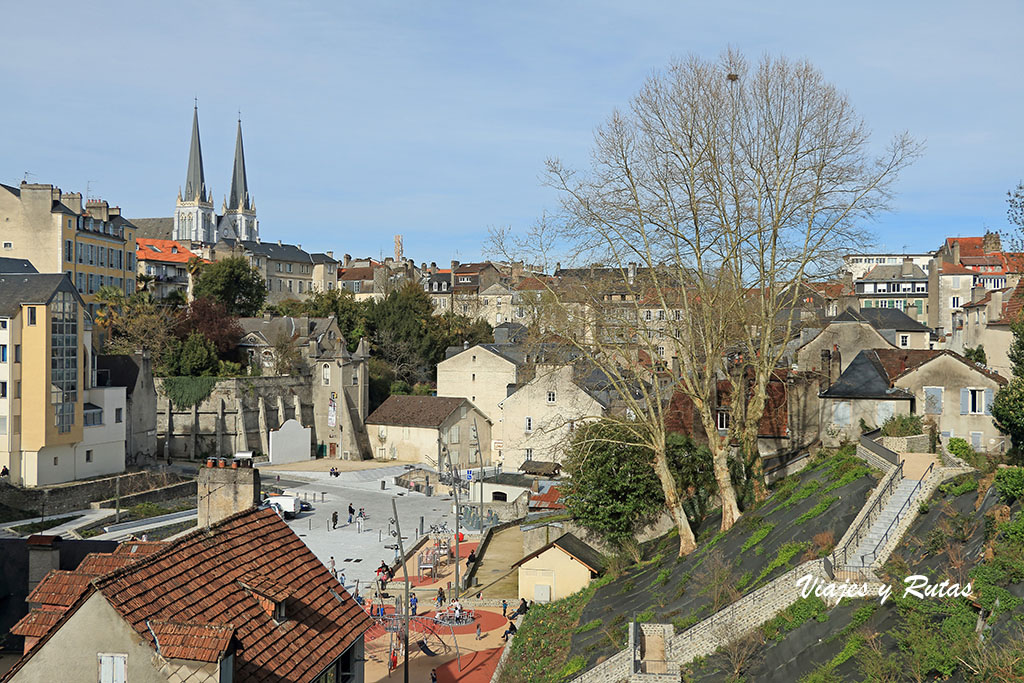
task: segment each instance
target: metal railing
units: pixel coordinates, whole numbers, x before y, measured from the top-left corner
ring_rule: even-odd
[[[869,450],[879,457],[895,465],[899,465],[899,455],[878,443],[873,439],[879,435],[881,430],[876,430],[862,434],[860,437],[860,445]]]
[[[871,553],[862,555],[862,563],[866,566],[870,565],[866,559],[870,554],[872,564],[878,556],[879,548],[884,548],[896,526],[897,526],[905,511],[914,499],[918,491],[934,468],[934,460],[926,470],[920,479],[911,491],[908,497],[901,506],[887,528],[881,539],[877,542]]]
[[[851,548],[856,548],[867,533],[874,521],[880,513],[903,477],[903,464],[901,461],[889,474],[883,482],[881,491],[857,527],[854,533],[841,548],[834,550],[832,554],[832,566],[849,565],[848,556]]]

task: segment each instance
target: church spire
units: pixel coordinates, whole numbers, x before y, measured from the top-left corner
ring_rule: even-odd
[[[199,130],[197,103],[194,112],[189,158],[184,197],[185,201],[207,201],[207,192],[205,184]]]
[[[241,125],[239,118],[237,131],[235,152],[232,176],[227,208],[231,210],[250,210],[250,200],[247,185]]]

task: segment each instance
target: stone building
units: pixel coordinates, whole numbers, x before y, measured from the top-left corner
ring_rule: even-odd
[[[464,398],[429,396],[412,396],[392,395],[367,418],[367,428],[375,457],[425,463],[436,467],[450,456],[453,464],[461,469],[488,466],[491,460],[491,423],[474,405]]]

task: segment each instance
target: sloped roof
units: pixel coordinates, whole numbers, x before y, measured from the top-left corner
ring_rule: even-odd
[[[921,267],[916,264],[912,264],[911,273],[905,275],[901,264],[894,265],[876,265],[861,278],[863,280],[889,280],[912,279],[918,280],[923,279],[927,279],[928,276]]]
[[[374,267],[351,267],[341,269],[337,279],[344,281],[372,281],[374,278]]]
[[[38,272],[28,259],[0,257],[0,273],[5,274],[34,273]]]
[[[269,259],[305,263],[312,263],[311,255],[296,245],[284,243],[242,240],[226,239],[221,241],[231,248],[239,247],[253,254],[264,256]]]
[[[577,560],[591,571],[597,573],[603,571],[606,565],[604,558],[598,551],[570,533],[566,533],[550,543],[529,554],[513,564],[512,568],[517,567],[534,558],[554,547],[559,549]]]
[[[954,244],[959,243],[961,257],[968,256],[979,256],[984,255],[983,237],[946,237],[946,246],[951,250]]]
[[[551,486],[543,493],[531,494],[529,500],[528,506],[532,509],[552,510],[557,509],[565,509],[566,507],[563,503],[559,502],[561,500],[562,494],[558,487]]]
[[[329,264],[338,263],[338,260],[329,255],[325,253],[312,253],[311,256],[313,263],[318,264],[326,263]]]
[[[560,473],[561,465],[556,462],[535,460],[529,459],[523,462],[518,469],[527,474],[543,476],[556,476]]]
[[[155,261],[169,263],[186,263],[192,258],[200,257],[191,251],[179,242],[174,240],[145,238],[137,238],[137,259],[141,261]]]
[[[859,353],[831,387],[820,394],[820,398],[874,398],[892,400],[909,400],[914,397],[904,390],[892,388],[886,371],[874,350],[864,350]]]
[[[945,262],[941,264],[940,271],[942,275],[978,275],[977,271],[965,267],[959,264]]]
[[[519,291],[541,291],[547,289],[547,287],[542,280],[536,277],[531,276],[523,279],[515,285],[515,289]]]
[[[875,353],[882,364],[891,382],[940,356],[948,356],[966,365],[971,369],[980,373],[1001,384],[1006,384],[1007,380],[996,372],[988,368],[968,360],[961,355],[950,350],[923,350],[901,349],[876,349]]]
[[[865,322],[878,330],[889,329],[901,332],[931,332],[930,328],[911,318],[902,311],[892,308],[868,308],[857,311],[848,308],[828,322]]]
[[[80,305],[85,305],[75,287],[64,273],[45,273],[43,274],[12,274],[0,275],[0,316],[11,317],[15,315],[23,304],[47,304],[58,290],[70,292],[74,295]]]
[[[171,240],[173,233],[174,221],[173,217],[164,217],[162,218],[137,218],[130,220],[137,227],[136,240],[143,238],[166,240]]]
[[[154,620],[149,623],[150,628],[156,639],[158,650],[164,657],[207,662],[217,662],[230,646],[234,631],[232,626]]]
[[[464,403],[468,403],[465,398],[430,396],[418,396],[392,395],[366,418],[366,424],[374,424],[437,428]]]
[[[46,575],[29,595],[26,599],[27,602],[51,606],[68,607],[74,603],[85,591],[94,575],[82,573],[76,571],[54,570]]]
[[[1024,309],[1024,279],[1022,279],[1008,296],[1004,296],[1001,313],[999,321],[990,321],[989,325],[997,323],[1007,324],[1016,320],[1021,314],[1022,309]]]
[[[10,632],[15,635],[38,638],[47,634],[60,619],[65,612],[65,609],[41,608],[32,610],[11,628]]]

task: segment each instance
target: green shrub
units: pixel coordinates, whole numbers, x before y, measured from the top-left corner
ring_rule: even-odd
[[[978,487],[978,482],[971,476],[964,474],[956,477],[952,480],[944,484],[939,487],[940,492],[945,496],[956,497],[972,491],[977,491]]]
[[[648,623],[653,621],[655,615],[653,607],[640,613],[636,617],[636,621],[639,623]]]
[[[776,523],[772,522],[763,524],[745,541],[741,548],[743,552],[756,545],[766,537],[775,527]]]
[[[825,512],[838,498],[833,496],[830,496],[823,499],[812,508],[801,515],[797,518],[796,523],[801,524],[814,518]]]
[[[961,438],[949,438],[947,445],[947,449],[951,454],[964,460],[970,462],[976,458],[977,454],[968,442]]]
[[[922,501],[919,505],[919,514],[927,514],[930,509],[929,503],[926,501]]]
[[[1024,498],[1024,468],[1020,467],[1013,467],[999,470],[996,475],[994,484],[1002,499],[1007,502],[1012,502]]]
[[[821,482],[815,479],[812,479],[801,486],[783,503],[778,506],[779,510],[787,509],[797,503],[809,497],[818,491],[821,487]]]
[[[778,639],[788,632],[797,628],[812,618],[824,623],[828,618],[827,606],[821,598],[812,595],[805,598],[799,599],[763,625],[764,636],[768,639]]]
[[[665,585],[669,582],[671,575],[671,570],[665,569],[660,571],[657,577],[654,582],[655,585]]]
[[[901,437],[918,435],[923,434],[923,425],[920,415],[912,414],[914,415],[894,415],[888,418],[883,424],[881,428],[881,432],[883,436],[896,437]]]
[[[591,631],[600,627],[603,623],[602,619],[598,618],[591,621],[586,624],[580,626],[576,628],[576,633],[585,633]]]
[[[586,659],[581,655],[577,655],[567,661],[564,667],[560,671],[558,675],[561,680],[567,679],[584,669],[586,665]]]
[[[676,633],[680,633],[688,629],[699,622],[699,617],[695,614],[691,614],[685,618],[673,618],[671,621],[674,627]]]
[[[809,542],[792,542],[783,545],[778,549],[776,557],[764,567],[756,579],[755,584],[759,583],[768,576],[776,569],[788,565],[790,561],[794,557],[808,548],[812,544]]]
[[[210,396],[217,381],[216,377],[173,376],[163,378],[163,391],[175,409],[187,409],[197,405]]]

